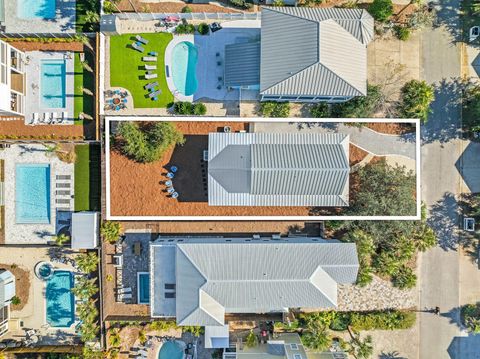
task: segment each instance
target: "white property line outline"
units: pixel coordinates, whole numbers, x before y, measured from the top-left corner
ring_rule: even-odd
[[[245,117],[217,117],[149,116],[105,116],[105,136],[106,210],[106,220],[129,221],[249,221],[253,220],[258,221],[308,221],[331,220],[421,220],[421,156],[420,119],[414,119],[362,118],[360,119],[338,118],[267,118]],[[242,122],[287,123],[406,123],[414,123],[416,128],[415,135],[415,151],[416,199],[416,214],[407,216],[303,216],[112,216],[110,202],[111,198],[110,191],[110,121],[146,121],[185,122]]]

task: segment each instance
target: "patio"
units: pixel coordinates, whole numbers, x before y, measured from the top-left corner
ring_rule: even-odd
[[[50,33],[75,32],[75,18],[76,12],[75,8],[76,4],[76,0],[55,0],[55,17],[51,19],[38,17],[25,19],[20,17],[18,14],[19,5],[25,0],[7,0],[5,3],[5,20],[4,24],[6,28],[4,32],[11,33],[31,33],[34,31],[38,33]]]
[[[74,57],[72,52],[54,52],[32,51],[27,53],[26,76],[27,80],[26,89],[25,124],[32,123],[33,113],[38,113],[41,120],[46,112],[48,114],[54,112],[61,117],[63,112],[67,112],[67,117],[62,121],[62,125],[74,125],[74,100],[75,96],[74,79]],[[61,108],[45,108],[41,103],[41,95],[42,91],[41,86],[41,68],[43,60],[58,60],[65,61],[65,107]]]

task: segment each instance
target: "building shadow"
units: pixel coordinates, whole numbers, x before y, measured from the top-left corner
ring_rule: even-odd
[[[476,359],[480,358],[480,350],[479,352],[480,344],[480,335],[468,334],[470,335],[462,337],[458,336],[454,337],[447,349],[448,354],[450,358],[455,359]]]
[[[207,177],[208,175],[207,162],[203,160],[203,151],[208,149],[208,135],[185,135],[185,144],[180,146],[176,146],[171,157],[170,162],[166,167],[167,171],[172,166],[176,166],[178,169],[172,181],[175,191],[179,193],[179,202],[208,202],[208,196]]]
[[[465,183],[468,187],[471,192],[476,193],[480,192],[480,165],[478,161],[480,157],[480,143],[470,142],[460,156],[454,165]]]

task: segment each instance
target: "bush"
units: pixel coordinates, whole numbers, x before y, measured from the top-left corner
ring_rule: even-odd
[[[96,253],[94,252],[90,252],[88,253],[80,254],[76,256],[75,260],[78,267],[81,271],[88,274],[94,272],[97,268],[98,262],[99,264],[99,259]]]
[[[188,6],[184,6],[181,10],[182,13],[192,13],[192,9]]]
[[[401,26],[395,26],[394,30],[396,35],[399,40],[404,41],[408,40],[410,36],[410,32],[409,28]]]
[[[289,117],[290,109],[290,104],[287,102],[281,102],[268,101],[264,102],[261,102],[260,107],[260,111],[262,116],[265,117],[284,118]]]
[[[355,312],[351,313],[350,322],[351,327],[357,331],[378,330],[390,330],[409,329],[415,324],[416,318],[415,312],[402,311],[398,310],[392,310],[390,311],[360,312]]]
[[[209,28],[208,24],[204,23],[202,23],[197,26],[197,31],[202,35],[206,35],[210,32],[210,28]]]
[[[121,234],[122,230],[120,223],[112,221],[104,221],[101,226],[100,231],[100,233],[103,238],[110,243],[115,243],[119,238]]]
[[[248,2],[244,0],[229,0],[230,3],[235,6],[244,9],[249,9],[253,7],[253,4]]]
[[[148,325],[149,329],[149,330],[158,331],[164,331],[172,329],[177,329],[178,327],[174,321],[155,320]]]
[[[199,116],[205,115],[207,110],[205,104],[201,103],[195,103],[193,107],[193,114]]]
[[[374,18],[376,20],[380,22],[384,22],[390,18],[392,16],[393,12],[393,5],[392,0],[374,0],[367,9]]]
[[[467,304],[461,308],[461,319],[463,324],[469,332],[476,334],[480,334],[480,302],[476,304]]]
[[[195,26],[191,24],[180,24],[176,27],[175,32],[177,34],[194,34],[195,32]]]
[[[199,102],[194,104],[185,101],[185,102],[180,101],[175,103],[174,102],[173,109],[174,113],[180,115],[196,115],[198,116],[205,115],[207,110],[205,104]]]
[[[332,321],[329,326],[330,329],[336,331],[343,331],[347,330],[349,325],[351,321],[351,317],[349,313],[347,312],[337,312],[337,314]]]
[[[56,243],[58,246],[62,246],[70,240],[70,237],[64,234],[60,234],[56,236],[55,235],[54,239]]]
[[[17,296],[16,295],[12,297],[11,302],[12,305],[17,305],[21,304],[21,299]]]
[[[462,111],[463,125],[464,130],[472,134],[480,132],[480,85],[469,85],[464,92],[462,107]]]
[[[331,116],[330,112],[330,108],[328,104],[324,102],[319,103],[312,106],[310,112],[312,117],[317,118],[327,118]]]
[[[367,95],[356,97],[346,102],[333,104],[331,108],[332,117],[339,118],[371,118],[380,108],[384,102],[385,98],[381,91],[380,86],[372,85],[367,85]]]
[[[393,279],[393,285],[401,289],[409,289],[415,287],[417,278],[416,275],[411,268],[407,267],[403,265],[402,267],[401,265],[393,276],[392,281]]]
[[[178,131],[173,123],[169,122],[158,122],[141,127],[137,122],[122,122],[118,128],[118,132],[123,141],[121,147],[123,153],[138,162],[144,163],[148,163],[156,161],[160,159],[166,151],[177,144],[183,144],[185,141],[183,134]]]
[[[251,348],[252,348],[258,345],[258,339],[253,330],[250,330],[250,331],[246,338],[245,345],[246,347]]]
[[[411,80],[404,85],[401,90],[402,96],[399,111],[404,118],[417,118],[426,123],[430,110],[430,103],[435,99],[433,86],[429,85],[424,81],[415,80]]]

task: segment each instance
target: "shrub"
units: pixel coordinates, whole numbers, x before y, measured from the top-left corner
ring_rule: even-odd
[[[62,234],[55,236],[54,239],[56,243],[58,246],[62,246],[70,240],[70,237],[65,235],[66,234]]]
[[[183,144],[185,140],[182,134],[178,131],[173,123],[169,122],[156,122],[155,124],[141,127],[135,122],[122,122],[118,129],[118,133],[123,138],[122,152],[133,159],[138,162],[147,163],[159,160],[168,149],[177,144]]]
[[[201,103],[195,103],[193,107],[193,114],[199,116],[205,115],[207,110],[205,104]]]
[[[75,260],[78,267],[81,271],[88,274],[94,272],[97,268],[98,262],[99,264],[99,259],[96,253],[94,252],[91,252],[82,254],[76,256]]]
[[[110,347],[120,347],[122,341],[119,333],[119,329],[117,328],[112,328],[114,329],[110,329],[108,333],[108,343]]]
[[[404,85],[401,90],[402,97],[399,110],[402,116],[406,118],[417,118],[426,123],[430,110],[430,103],[435,99],[433,86],[429,85],[424,81],[415,80],[411,80]]]
[[[326,118],[330,117],[330,108],[328,104],[324,102],[319,103],[312,106],[310,112],[312,117],[317,118]]]
[[[174,321],[155,320],[148,325],[149,329],[155,331],[164,331],[172,329],[177,329],[178,327]]]
[[[476,334],[480,334],[480,302],[476,304],[467,304],[461,308],[461,316],[462,322],[469,332]]]
[[[352,328],[358,331],[377,330],[390,330],[409,329],[415,324],[416,318],[415,312],[402,311],[398,310],[392,310],[390,311],[362,312],[352,312],[350,318],[350,324]]]
[[[393,279],[393,285],[401,289],[409,289],[415,287],[417,278],[416,275],[412,269],[404,265],[400,266],[393,276],[392,281]]]
[[[191,24],[179,24],[176,28],[175,30],[176,34],[194,34],[195,30],[195,26]]]
[[[209,28],[208,24],[204,23],[200,23],[197,27],[197,31],[202,35],[206,35],[210,32],[210,28]]]
[[[261,102],[260,107],[261,116],[266,117],[284,118],[289,117],[290,109],[290,104],[287,102],[281,102],[267,101],[265,102]]]
[[[480,132],[480,85],[469,85],[464,92],[462,107],[462,111],[463,125],[464,130],[472,134]]]
[[[332,117],[341,118],[371,118],[380,108],[385,101],[385,97],[381,91],[380,86],[372,85],[367,85],[367,95],[356,97],[346,102],[333,104],[331,108]]]
[[[11,302],[12,305],[17,305],[21,304],[21,299],[17,296],[16,295],[12,297]]]
[[[104,221],[101,226],[100,231],[101,236],[110,243],[115,243],[119,238],[121,234],[122,230],[121,224],[117,222],[111,221]]]
[[[190,333],[196,337],[198,337],[204,333],[203,327],[199,326],[182,326],[182,331]]]
[[[392,16],[393,12],[393,5],[392,0],[374,0],[367,9],[374,18],[376,20],[380,22],[384,22],[390,18]]]
[[[254,347],[258,345],[258,339],[253,330],[250,330],[250,331],[246,338],[245,346],[250,348]]]
[[[253,4],[248,2],[244,0],[229,0],[230,3],[235,6],[244,9],[249,9],[253,7]]]
[[[184,6],[181,10],[182,13],[192,13],[192,9],[188,6]]]
[[[207,110],[205,104],[199,102],[194,104],[185,101],[185,102],[180,101],[175,103],[174,102],[173,109],[174,113],[180,115],[196,115],[198,116],[205,115]]]
[[[347,330],[351,322],[351,317],[349,313],[347,312],[337,312],[337,314],[332,321],[329,326],[330,329],[336,331],[343,331]]]
[[[404,41],[408,40],[410,36],[410,32],[409,28],[401,26],[395,26],[394,30],[396,35],[399,40]]]

